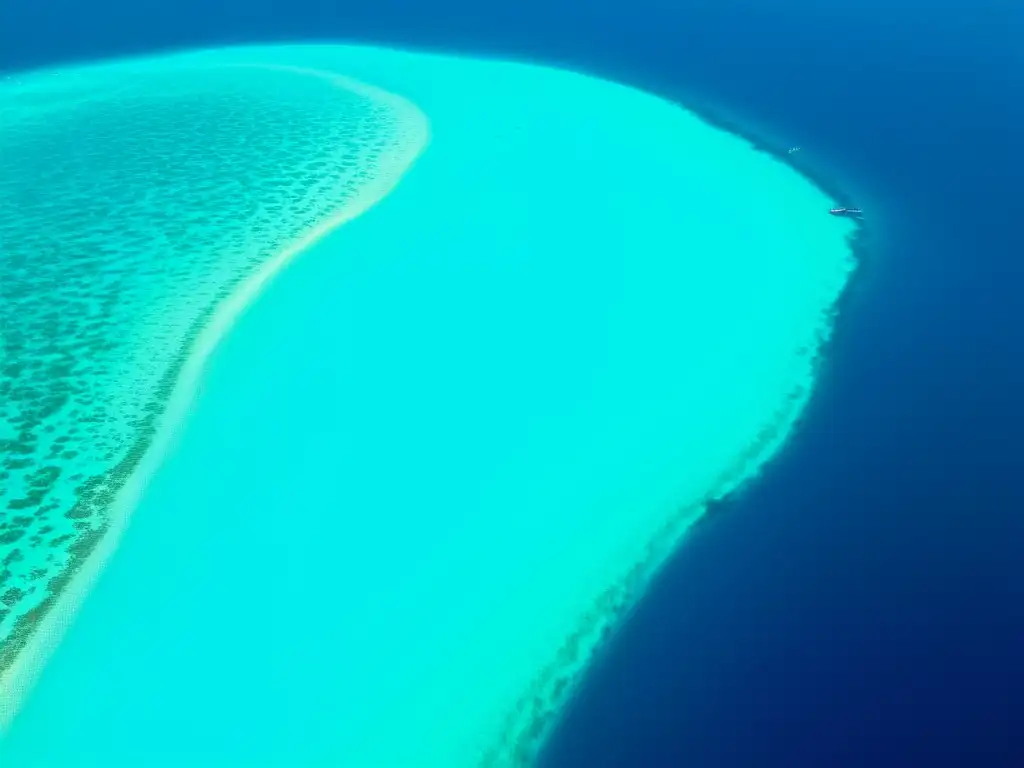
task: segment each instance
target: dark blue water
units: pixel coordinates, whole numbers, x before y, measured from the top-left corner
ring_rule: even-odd
[[[946,6],[896,0],[857,3],[633,0],[620,6],[549,0],[462,5],[455,0],[366,0],[362,7],[340,2],[211,0],[104,2],[8,0],[0,7],[0,69],[159,48],[260,40],[330,38],[428,46],[562,63],[627,80],[727,117],[770,141],[804,146],[804,161],[871,209],[865,266],[845,304],[822,383],[800,434],[754,488],[722,509],[693,536],[601,660],[544,756],[545,768],[624,766],[1024,766],[1024,428],[1024,147],[1024,6],[1015,0],[979,0]]]

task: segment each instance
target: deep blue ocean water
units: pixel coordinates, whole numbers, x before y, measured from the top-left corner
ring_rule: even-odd
[[[862,3],[637,0],[620,6],[554,0],[464,5],[454,1],[375,0],[366,4],[213,0],[97,2],[7,0],[0,8],[0,69],[156,49],[260,40],[337,39],[420,46],[561,63],[624,80],[723,116],[778,145],[800,144],[805,161],[872,213],[866,263],[843,309],[828,363],[801,432],[759,482],[700,526],[604,655],[544,756],[545,768],[577,766],[1024,766],[1024,447],[1024,316],[1024,202],[1024,98],[1024,7],[1014,0],[978,0],[953,6],[878,0]]]

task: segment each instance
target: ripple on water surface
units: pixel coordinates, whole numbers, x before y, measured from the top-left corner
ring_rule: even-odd
[[[3,749],[17,764],[57,766],[87,756],[102,765],[240,764],[464,767],[529,765],[596,648],[706,505],[749,478],[785,439],[806,401],[836,302],[853,267],[849,223],[827,217],[828,197],[780,161],[663,100],[612,83],[541,67],[343,46],[290,46],[188,54],[119,69],[90,70],[8,92],[21,117],[0,129],[3,181],[0,238],[18,244],[3,255],[5,311],[4,387],[13,393],[4,458],[18,478],[5,499],[32,499],[30,512],[4,519],[12,594],[5,647],[18,653],[17,621],[45,599],[106,520],[103,511],[148,440],[192,338],[245,277],[335,214],[383,169],[403,181],[365,214],[320,241],[256,303],[217,354],[179,445],[147,491],[121,550],[16,720]],[[331,82],[347,76],[409,101],[404,112]],[[410,141],[403,116],[418,109],[430,120],[430,146]],[[264,62],[263,67],[230,68],[229,61]]]

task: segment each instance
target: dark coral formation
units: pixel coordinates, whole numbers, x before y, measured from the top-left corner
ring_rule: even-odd
[[[267,260],[340,209],[372,180],[401,134],[400,116],[389,106],[340,87],[325,77],[261,67],[208,66],[175,68],[150,62],[29,77],[0,91],[0,330],[0,673],[7,669],[66,584],[109,528],[113,501],[150,446],[166,403],[194,341],[225,297]]]

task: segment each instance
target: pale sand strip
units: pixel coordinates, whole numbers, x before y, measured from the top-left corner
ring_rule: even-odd
[[[159,421],[153,440],[137,468],[118,493],[109,513],[109,529],[58,597],[53,607],[36,627],[31,640],[0,679],[0,736],[8,728],[18,708],[71,623],[75,614],[115,549],[149,482],[172,446],[187,413],[191,407],[208,358],[241,314],[280,271],[298,255],[335,229],[361,215],[391,192],[427,145],[430,137],[428,119],[416,105],[400,96],[350,78],[326,71],[294,66],[257,63],[226,63],[222,65],[287,71],[325,79],[336,86],[392,108],[398,116],[400,127],[382,172],[364,187],[361,194],[333,216],[304,235],[265,264],[218,307],[207,326],[196,339]]]

